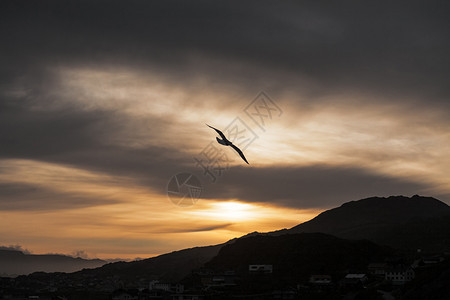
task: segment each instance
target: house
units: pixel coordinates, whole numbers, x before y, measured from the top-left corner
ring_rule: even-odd
[[[249,273],[254,274],[267,274],[272,273],[273,269],[273,266],[271,265],[249,265]]]
[[[126,290],[121,289],[114,291],[112,297],[113,300],[138,300],[138,291],[136,290]]]
[[[162,283],[156,280],[149,282],[149,289],[150,291],[154,290],[158,290],[162,291],[178,293],[183,293],[184,291],[184,286],[181,284],[177,284],[173,285],[168,283]]]
[[[366,274],[356,273],[349,273],[340,281],[340,285],[346,287],[351,287],[362,286],[368,279],[367,275]]]
[[[201,282],[202,285],[206,287],[220,287],[231,286],[236,285],[235,280],[236,282],[236,275],[235,271],[219,271],[221,272],[209,271],[211,272],[206,272],[196,273],[199,275]]]
[[[383,277],[385,276],[385,272],[388,267],[389,266],[385,263],[372,263],[368,265],[368,270],[370,274],[376,276]]]
[[[309,283],[316,286],[327,286],[331,285],[332,281],[332,279],[330,275],[311,275],[309,279]]]
[[[149,285],[149,290],[158,290],[169,291],[171,287],[171,285],[167,283],[160,283],[159,281],[155,280],[153,281],[151,281]]]
[[[394,267],[387,270],[386,269],[385,276],[385,280],[392,282],[392,284],[397,285],[402,285],[414,279],[415,275],[414,271],[411,267],[407,267],[401,266],[399,267]]]
[[[355,280],[357,281],[364,282],[368,279],[366,274],[357,273],[357,274],[350,273],[345,276],[345,279]]]

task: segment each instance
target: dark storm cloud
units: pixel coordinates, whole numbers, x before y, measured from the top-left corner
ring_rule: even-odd
[[[98,111],[83,112],[72,109],[62,109],[50,111],[33,109],[33,102],[26,99],[10,99],[3,97],[3,103],[0,103],[0,126],[2,130],[0,133],[0,139],[2,146],[0,149],[0,156],[7,157],[35,158],[41,156],[47,156],[69,151],[75,151],[88,148],[91,146],[99,143],[98,138],[103,133],[95,129],[113,115]],[[46,101],[42,101],[41,105],[45,106]],[[112,129],[111,124],[105,126]]]
[[[53,105],[58,99],[46,98],[37,100],[38,95],[31,97],[4,97],[0,105],[0,159],[29,159],[54,163],[115,175],[135,177],[145,185],[150,181],[157,181],[159,186],[166,186],[165,179],[174,174],[183,164],[190,163],[192,158],[175,149],[156,146],[134,148],[123,145],[113,144],[110,140],[126,135],[132,136],[133,132],[123,132],[123,128],[137,120],[114,111],[101,109],[87,110],[75,106],[69,107]],[[163,119],[147,120],[146,125],[147,129],[150,133],[163,131],[169,120]],[[9,172],[0,166],[0,173]],[[154,139],[150,134],[147,138]]]
[[[0,183],[0,211],[48,211],[68,209],[79,208],[118,203],[119,201],[112,199],[108,199],[104,197],[89,196],[85,194],[79,194],[72,192],[57,191],[36,185],[19,183]],[[51,182],[49,184],[51,187]]]
[[[448,84],[450,42],[448,38],[450,26],[448,16],[450,4],[443,1],[378,1],[368,3],[364,1],[319,2],[315,1],[276,2],[268,1],[166,1],[160,2],[136,1],[2,1],[1,18],[3,80],[18,77],[49,65],[88,65],[93,64],[124,65],[159,73],[178,82],[188,82],[189,78],[206,77],[210,81],[243,81],[253,91],[261,88],[261,84],[269,85],[275,90],[288,85],[292,87],[302,86],[314,93],[322,94],[347,89],[369,91],[391,97],[403,95],[428,97],[425,101],[445,104],[449,95]],[[283,80],[283,86],[275,82]]]
[[[218,183],[207,185],[202,196],[208,198],[234,199],[233,198],[243,199],[247,201],[271,204],[297,208],[330,208],[339,203],[356,200],[375,195],[382,196],[405,194],[407,195],[419,193],[427,188],[425,184],[374,173],[363,169],[315,165],[306,167],[288,167],[246,168],[233,168],[225,173]]]

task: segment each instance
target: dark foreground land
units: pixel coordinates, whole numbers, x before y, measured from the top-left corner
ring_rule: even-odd
[[[435,198],[415,196],[410,198],[398,196],[386,198],[371,198],[350,202],[321,214],[312,220],[289,229],[268,233],[254,233],[219,245],[187,249],[140,261],[112,263],[93,269],[86,269],[71,273],[48,273],[38,272],[25,276],[0,278],[0,299],[126,299],[130,300],[159,299],[387,299],[450,299],[450,207]]]

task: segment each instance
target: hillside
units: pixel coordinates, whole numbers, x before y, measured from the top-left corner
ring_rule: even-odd
[[[296,282],[307,279],[312,274],[327,274],[338,276],[350,271],[365,271],[369,262],[380,261],[393,254],[393,250],[387,247],[383,247],[366,240],[357,241],[341,239],[330,235],[319,233],[302,233],[276,236],[259,235],[237,240],[235,243],[224,246],[216,257],[206,264],[206,267],[218,271],[233,270],[243,277],[248,273],[249,264],[266,264],[273,265],[273,277],[278,280],[292,280]]]
[[[90,259],[74,258],[69,256],[49,254],[43,255],[24,254],[23,252],[14,250],[0,250],[0,274],[4,275],[26,275],[37,271],[48,272],[73,272],[78,271],[84,268],[96,268],[103,265],[107,262],[99,259]]]
[[[107,264],[99,268],[90,270],[83,270],[70,275],[73,278],[90,278],[102,278],[115,277],[119,278],[125,282],[134,282],[141,279],[152,280],[160,280],[164,281],[175,282],[183,278],[187,275],[194,269],[199,268],[216,256],[223,244],[212,246],[198,247],[176,251],[155,257],[133,262],[119,262]]]
[[[436,198],[416,196],[410,198],[402,196],[393,196],[385,198],[375,197],[345,203],[340,207],[325,211],[313,219],[287,230],[276,233],[320,232],[334,235],[338,237],[350,239],[368,239],[377,243],[388,245],[395,248],[406,249],[421,249],[441,252],[450,250],[450,207]]]

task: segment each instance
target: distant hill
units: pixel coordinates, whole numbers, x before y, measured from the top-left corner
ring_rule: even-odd
[[[224,270],[234,270],[241,276],[248,274],[248,268],[250,264],[266,264],[273,265],[273,275],[277,280],[306,280],[310,274],[329,274],[335,276],[341,275],[345,272],[365,272],[368,264],[374,261],[382,261],[387,257],[393,254],[393,250],[387,247],[383,247],[366,240],[347,240],[320,233],[302,233],[275,236],[259,235],[236,240],[235,243],[224,246],[216,257],[206,264],[206,268],[219,271]]]
[[[321,232],[349,239],[368,239],[377,243],[387,245],[401,249],[422,249],[430,251],[450,251],[450,206],[434,198],[415,195],[411,198],[402,196],[393,196],[385,198],[375,197],[345,203],[340,207],[325,211],[313,219],[287,230],[272,233],[275,234],[296,233],[303,232]]]
[[[26,254],[20,251],[0,249],[0,275],[5,276],[24,275],[39,271],[48,272],[73,272],[78,271],[84,268],[96,268],[101,266],[108,262],[98,259],[88,259],[76,258],[68,256],[51,254],[41,255]]]
[[[220,249],[225,244],[221,244],[213,246],[197,247],[173,252],[150,258],[138,261],[128,262],[119,262],[107,264],[99,268],[91,270],[85,270],[72,274],[74,278],[78,276],[85,278],[91,277],[96,278],[118,277],[127,282],[134,282],[139,279],[154,280],[159,280],[173,282],[179,281],[187,275],[194,269],[200,268],[207,262],[217,255]]]

